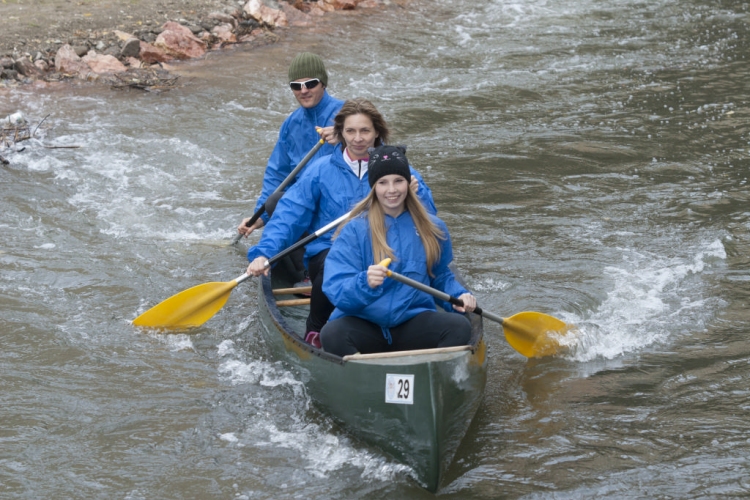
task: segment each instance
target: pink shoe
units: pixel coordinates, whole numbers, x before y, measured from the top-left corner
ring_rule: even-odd
[[[301,281],[293,284],[294,289],[295,288],[307,288],[311,287],[311,282],[308,276]],[[310,297],[311,295],[312,294],[308,291],[307,291],[299,293],[295,293],[296,296],[303,297]]]
[[[305,342],[317,348],[321,348],[322,347],[320,339],[320,332],[311,331],[306,334],[305,338]]]

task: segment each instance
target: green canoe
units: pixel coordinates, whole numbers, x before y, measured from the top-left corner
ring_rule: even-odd
[[[271,277],[260,279],[260,315],[263,333],[275,356],[291,363],[303,374],[308,392],[319,407],[344,425],[353,436],[375,445],[400,462],[411,467],[422,486],[431,491],[436,491],[479,406],[486,382],[486,348],[481,317],[470,313],[472,336],[470,346],[337,357],[307,344],[302,337],[307,308],[303,305],[286,305],[294,296],[274,294],[274,290],[291,287],[278,266]]]

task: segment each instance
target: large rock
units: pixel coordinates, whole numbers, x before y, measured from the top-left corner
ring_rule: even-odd
[[[37,59],[33,64],[42,72],[45,73],[49,70],[49,65],[45,60],[41,59]]]
[[[77,75],[80,74],[85,75],[92,70],[75,52],[73,48],[69,44],[65,44],[58,50],[55,56],[55,68],[57,72],[65,74]]]
[[[330,3],[326,1],[322,0],[318,0],[318,2],[314,4],[311,10],[312,12],[312,9],[318,9],[324,13],[332,12],[335,11],[335,7]]]
[[[352,10],[356,8],[359,1],[357,0],[324,0],[326,4],[332,5],[335,10]]]
[[[0,71],[0,79],[15,80],[18,78],[18,73],[16,70],[12,69],[2,69],[2,71]]]
[[[80,57],[82,57],[87,54],[90,49],[87,45],[74,45],[76,46],[72,46],[73,51]]]
[[[289,24],[286,15],[273,0],[249,0],[245,5],[243,9],[246,14],[263,23],[271,27],[285,27]]]
[[[281,8],[286,16],[288,21],[289,26],[302,27],[308,26],[312,25],[312,17],[308,14],[286,3],[282,3]]]
[[[188,59],[200,57],[205,54],[207,49],[205,43],[194,35],[190,29],[175,22],[170,21],[163,25],[163,30],[158,36],[153,45],[162,50],[171,56],[177,59]]]
[[[14,65],[14,69],[20,74],[27,77],[39,77],[43,75],[43,72],[28,58],[20,58],[15,61]]]
[[[98,54],[94,51],[91,51],[81,59],[88,65],[95,74],[112,74],[126,71],[128,69],[118,59],[111,55]]]
[[[132,68],[140,68],[142,64],[141,60],[134,57],[126,57],[125,62]]]
[[[212,29],[211,33],[217,37],[221,42],[226,43],[237,43],[237,38],[233,30],[233,26],[230,24],[220,24]]]
[[[124,58],[133,57],[138,57],[140,54],[140,40],[136,38],[129,38],[124,43],[120,52],[120,57]]]
[[[162,63],[175,59],[164,51],[146,42],[140,42],[140,51],[139,58],[144,62],[149,64]]]

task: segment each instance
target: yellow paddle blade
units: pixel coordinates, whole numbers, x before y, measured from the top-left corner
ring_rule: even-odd
[[[228,282],[212,282],[199,285],[183,291],[165,300],[143,313],[133,320],[133,325],[153,328],[182,329],[199,326],[203,324],[222,308],[228,299],[230,292],[239,283],[235,280]]]
[[[506,339],[513,348],[526,357],[540,357],[554,355],[560,349],[560,339],[568,333],[570,326],[555,317],[540,312],[521,312],[503,320],[502,325]]]

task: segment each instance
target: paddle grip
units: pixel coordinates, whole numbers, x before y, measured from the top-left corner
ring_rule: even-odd
[[[492,320],[496,321],[501,324],[503,323],[503,319],[500,317],[488,312],[484,312],[481,307],[476,306],[472,312],[477,315],[485,317]],[[449,297],[448,301],[452,304],[456,305],[463,308],[463,301],[457,298]]]
[[[253,215],[245,224],[246,227],[250,227],[258,220],[265,210],[265,204],[263,204]],[[232,244],[235,244],[244,236],[240,233],[235,235],[232,241]]]
[[[457,306],[462,307],[464,306],[463,301],[457,298],[451,296],[448,301],[452,304]],[[477,306],[477,307],[474,308],[472,312],[480,316],[486,315],[481,308]]]

